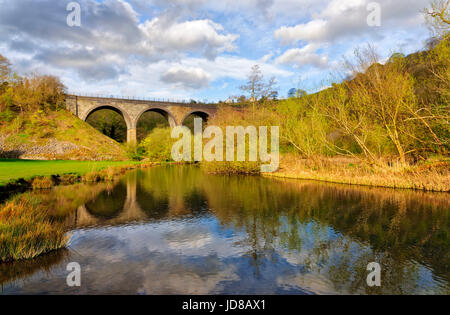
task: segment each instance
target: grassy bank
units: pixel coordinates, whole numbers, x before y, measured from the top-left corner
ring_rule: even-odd
[[[286,154],[281,156],[280,169],[274,173],[265,173],[264,176],[271,177],[316,180],[337,183],[403,189],[410,189],[440,192],[450,192],[450,161],[449,159],[408,167],[392,166],[388,168],[380,168],[372,167],[354,158],[342,157],[327,158],[323,157],[318,157],[307,159],[291,154]]]
[[[33,110],[26,111],[6,119],[1,116],[4,112],[0,114],[0,158],[15,158],[39,160],[82,160],[86,161],[91,160],[101,161],[108,160],[128,160],[124,146],[109,138],[99,132],[87,123],[79,119],[64,109],[61,109],[56,111],[52,110],[45,111]]]
[[[128,161],[120,161],[116,162],[110,161],[47,161],[25,160],[8,160],[0,159],[0,187],[18,180],[20,179],[31,180],[36,177],[53,176],[57,175],[72,174],[82,176],[91,172],[96,172],[109,167],[120,167],[139,164],[138,162]]]

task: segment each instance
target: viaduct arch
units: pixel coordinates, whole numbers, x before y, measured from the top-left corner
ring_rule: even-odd
[[[139,119],[145,112],[152,111],[162,114],[168,121],[171,127],[182,125],[186,118],[194,113],[205,120],[215,115],[217,111],[217,107],[213,105],[180,103],[161,101],[133,100],[128,99],[110,98],[95,97],[71,95],[66,95],[66,108],[79,118],[85,121],[93,113],[102,109],[110,109],[120,114],[124,119],[127,126],[127,143],[137,143],[136,130]]]

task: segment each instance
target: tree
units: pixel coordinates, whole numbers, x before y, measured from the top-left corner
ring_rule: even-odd
[[[248,79],[246,85],[240,86],[241,90],[248,93],[253,104],[254,104],[259,97],[264,87],[263,80],[263,76],[261,71],[259,65],[254,65],[251,69],[251,71],[248,76]]]
[[[291,88],[288,93],[288,98],[300,98],[305,96],[308,95],[306,91],[301,89]]]
[[[11,65],[8,60],[4,56],[0,55],[0,83],[2,83],[9,80],[11,73],[10,65]]]
[[[4,56],[0,55],[0,94],[3,94],[11,78],[11,73],[10,64],[8,60]]]
[[[297,91],[297,89],[295,88],[291,88],[288,92],[288,98],[292,98],[296,97]]]
[[[65,87],[58,78],[51,76],[32,76],[20,80],[20,81],[13,83],[11,89],[13,105],[22,112],[26,111],[39,109],[44,110],[57,110],[65,107]]]
[[[435,36],[442,39],[448,38],[450,27],[450,14],[449,12],[450,0],[433,0],[431,3],[431,9],[429,8],[424,9],[423,13],[424,13],[427,23],[429,27]]]
[[[241,90],[248,93],[251,101],[253,105],[253,109],[255,109],[256,102],[262,99],[273,99],[278,93],[275,88],[277,78],[273,77],[267,82],[264,81],[264,77],[262,73],[259,65],[254,65],[249,73],[247,83],[240,87]]]

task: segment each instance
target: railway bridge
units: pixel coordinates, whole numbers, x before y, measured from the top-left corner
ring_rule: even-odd
[[[66,95],[66,108],[79,118],[86,121],[90,115],[99,110],[104,109],[110,109],[120,114],[124,119],[127,126],[127,143],[136,143],[136,131],[138,119],[145,113],[151,111],[161,114],[167,119],[169,124],[172,128],[183,124],[184,120],[189,116],[194,114],[205,120],[215,115],[218,106],[183,102],[178,102],[166,100],[145,100],[108,97],[80,96],[74,95]]]

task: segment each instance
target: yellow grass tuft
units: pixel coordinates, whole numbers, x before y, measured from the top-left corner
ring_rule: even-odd
[[[36,177],[32,182],[32,186],[34,190],[39,190],[50,189],[52,188],[54,184],[51,178],[47,177]]]

